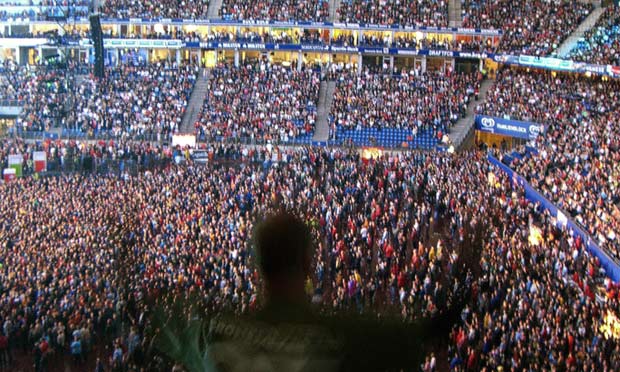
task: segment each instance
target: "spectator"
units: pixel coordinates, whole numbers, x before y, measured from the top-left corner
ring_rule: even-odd
[[[81,364],[83,360],[82,349],[82,344],[80,340],[79,336],[74,336],[74,338],[72,342],[70,347],[71,349],[71,353],[73,357],[73,360],[75,365],[79,365]]]

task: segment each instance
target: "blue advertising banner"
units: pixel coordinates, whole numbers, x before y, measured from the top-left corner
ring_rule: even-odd
[[[536,123],[504,119],[504,118],[481,115],[476,115],[475,122],[476,130],[501,135],[509,136],[528,140],[535,139],[539,134],[544,133],[545,129],[544,125]]]
[[[620,265],[603,250],[596,243],[584,230],[546,198],[536,190],[522,177],[490,154],[487,157],[490,163],[505,173],[512,181],[517,183],[524,188],[526,198],[536,204],[549,211],[551,215],[556,219],[558,227],[562,228],[571,233],[573,237],[579,236],[589,252],[598,258],[607,275],[615,282],[620,282]]]
[[[523,55],[518,56],[506,55],[495,55],[491,57],[495,62],[512,65],[545,69],[555,71],[560,71],[578,73],[588,73],[609,76],[615,78],[620,78],[620,66],[606,65],[591,64],[556,58],[531,56]]]
[[[279,44],[255,42],[202,42],[198,45],[202,48],[213,49],[252,50],[279,51],[294,51],[315,52],[338,53],[354,53],[384,55],[413,56],[420,56],[476,59],[493,58],[494,54],[471,52],[464,52],[444,50],[431,50],[409,49],[390,48],[382,47],[346,46],[311,44]],[[183,43],[185,47],[196,47],[196,42]]]

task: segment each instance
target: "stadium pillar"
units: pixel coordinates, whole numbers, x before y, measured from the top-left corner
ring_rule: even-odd
[[[390,67],[390,69],[393,73],[394,69],[394,56],[390,56],[389,61]]]
[[[95,51],[95,55],[94,76],[99,77],[104,77],[105,53],[103,43],[103,35],[101,27],[100,18],[99,14],[92,14],[89,16],[90,28],[90,32],[94,50]]]
[[[239,51],[240,50],[235,49],[234,56],[234,63],[235,67],[239,67],[240,63],[239,58],[240,60]]]
[[[177,65],[180,65],[181,63],[181,53],[180,49],[177,49],[176,54],[176,61]]]
[[[298,59],[297,70],[300,71],[301,71],[303,63],[303,54],[300,50],[298,53]]]

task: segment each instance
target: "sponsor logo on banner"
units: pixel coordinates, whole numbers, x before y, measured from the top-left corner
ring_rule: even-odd
[[[417,50],[397,50],[397,54],[400,55],[411,55],[415,56],[419,55],[419,51]]]
[[[301,50],[308,51],[329,51],[329,46],[317,45],[302,45],[301,48]]]
[[[541,126],[537,125],[530,125],[529,127],[529,131],[530,137],[535,137],[539,135],[542,131],[542,130]]]
[[[495,127],[495,121],[493,118],[489,118],[485,117],[481,119],[481,125],[486,128],[491,128]]]
[[[543,125],[536,123],[505,119],[498,117],[494,117],[476,116],[476,129],[487,132],[526,139],[534,139],[539,135],[543,133],[545,129]]]
[[[454,55],[452,51],[434,50],[429,50],[429,56],[451,57]]]
[[[356,47],[346,47],[332,46],[331,50],[334,52],[357,52],[360,50]]]

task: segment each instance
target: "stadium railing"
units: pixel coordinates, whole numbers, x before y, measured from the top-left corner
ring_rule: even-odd
[[[79,173],[85,175],[111,176],[136,175],[142,172],[149,171],[153,171],[163,169],[171,165],[173,160],[169,157],[146,155],[139,158],[132,157],[117,159],[99,158],[88,156],[75,155],[68,156],[61,162],[59,158],[52,159],[47,161],[47,167],[45,172],[37,173],[40,176],[56,176],[64,174]],[[30,166],[25,166],[22,171],[23,176],[30,176],[35,175],[34,169]]]

